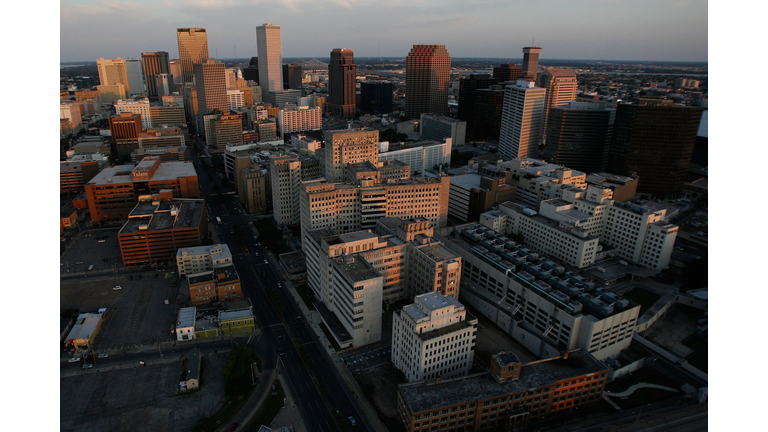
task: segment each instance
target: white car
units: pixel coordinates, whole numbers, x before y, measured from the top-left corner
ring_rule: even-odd
[[[82,369],[88,369],[93,368],[93,364],[85,363],[84,363],[82,367]]]
[[[71,358],[67,361],[70,363],[78,362],[82,359],[79,357],[74,357],[76,358]]]
[[[264,263],[267,264],[269,263],[268,260],[264,260]]]
[[[111,289],[116,290],[120,290],[122,289],[121,286],[115,286]]]
[[[108,358],[109,356],[109,354],[105,353],[99,353],[97,356],[97,358]]]
[[[103,240],[99,240],[96,242],[100,243],[104,243],[107,241],[105,240],[101,239]]]
[[[280,283],[278,283],[277,286],[279,288],[281,288],[282,287]]]

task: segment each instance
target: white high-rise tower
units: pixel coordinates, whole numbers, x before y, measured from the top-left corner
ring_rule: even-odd
[[[534,83],[526,80],[518,80],[516,84],[506,86],[503,105],[499,145],[499,153],[506,160],[517,158],[534,158],[538,156],[538,148],[541,138],[542,127],[544,122],[546,89],[534,87]]]
[[[283,90],[282,63],[282,56],[280,27],[269,23],[256,27],[257,33],[258,63],[259,75],[259,83],[262,89],[262,94],[266,95],[270,92]]]

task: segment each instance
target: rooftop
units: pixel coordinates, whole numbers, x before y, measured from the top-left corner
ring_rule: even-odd
[[[149,182],[170,180],[185,177],[196,177],[197,174],[193,165],[191,162],[162,162],[150,180]],[[92,179],[87,183],[93,185],[101,185],[111,183],[115,184],[126,183],[133,183],[131,172],[135,167],[131,164],[127,164],[118,166],[105,168],[101,171]],[[139,167],[147,159],[147,157],[139,163]]]
[[[417,246],[417,249],[422,253],[426,255],[431,259],[436,262],[440,262],[448,260],[460,258],[460,255],[449,249],[444,245],[442,243],[428,243],[428,244]],[[430,238],[432,242],[437,241],[433,238]]]
[[[465,330],[474,327],[468,322],[475,319],[467,312],[467,319],[459,322],[453,323],[444,327],[439,328],[429,331],[418,334],[418,337],[424,342],[444,336],[453,333]]]
[[[253,318],[253,314],[251,308],[244,308],[242,309],[231,310],[223,311],[219,311],[218,316],[220,322],[236,319],[242,319]]]
[[[494,357],[502,367],[512,364],[517,363],[521,363],[519,358],[515,353],[505,351],[492,355],[493,359]]]
[[[101,321],[102,315],[101,313],[84,313],[79,315],[73,327],[65,340],[85,339],[89,339],[96,329]]]
[[[201,199],[186,199],[162,202],[155,204],[148,202],[141,202],[130,212],[128,220],[118,234],[122,234],[173,229],[195,228],[199,227],[201,223],[205,223],[202,219],[203,212],[205,207],[205,201]]]
[[[183,308],[179,309],[177,321],[177,327],[194,327],[196,314],[196,307],[189,307],[187,308]]]
[[[499,396],[521,392],[592,373],[607,371],[606,367],[591,355],[581,350],[570,352],[567,359],[557,358],[542,360],[526,364],[522,366],[519,379],[504,383],[498,383],[490,372],[484,372],[459,378],[437,381],[422,381],[414,383],[402,384],[399,387],[405,401],[410,407],[412,414],[452,405],[477,400],[483,400]]]
[[[457,300],[451,296],[445,296],[438,292],[432,292],[416,296],[414,300],[418,302],[431,311],[432,311],[446,307],[452,306],[456,308],[463,308],[463,305]]]
[[[231,257],[231,253],[227,244],[216,244],[214,245],[208,245],[192,247],[182,248],[178,249],[177,253],[177,257],[186,256],[190,256],[208,254],[212,255],[212,259],[219,259],[223,257]],[[220,249],[220,252],[216,252],[212,253],[211,250],[217,250]]]
[[[359,256],[350,256],[345,254],[338,258],[333,260],[333,265],[337,267],[341,273],[347,277],[353,284],[359,282],[376,278],[382,278],[381,274],[377,271],[367,262]]]
[[[481,176],[477,174],[463,174],[465,175],[452,176],[450,177],[451,185],[456,185],[468,189],[477,189],[481,188],[480,183]]]
[[[188,359],[188,367],[187,380],[192,379],[200,379],[200,372],[201,354],[199,348],[193,348],[189,350]]]
[[[292,270],[304,268],[306,267],[306,263],[305,258],[302,252],[296,251],[297,252],[284,253],[279,255],[279,259],[290,269]]]

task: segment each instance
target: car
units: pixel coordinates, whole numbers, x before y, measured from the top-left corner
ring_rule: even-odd
[[[281,288],[282,286],[279,282],[277,285],[278,288]]]
[[[82,265],[83,263],[82,261],[78,261],[74,263],[77,265]]]
[[[114,290],[120,290],[122,289],[121,286],[117,285],[119,286],[115,286],[111,289]]]
[[[97,358],[108,358],[109,356],[109,354],[105,353],[99,353],[97,356]]]
[[[145,361],[141,360],[139,362],[140,365],[146,365]]]
[[[285,353],[284,352],[282,349],[283,348],[278,347],[278,353],[280,356],[284,356]]]
[[[93,364],[91,363],[85,363],[82,365],[82,369],[89,369],[93,368]]]
[[[356,422],[353,416],[349,416],[348,419],[349,422],[352,427],[356,426]]]
[[[79,362],[82,359],[79,357],[73,357],[68,360],[69,363]]]
[[[93,270],[94,266],[95,265],[89,265],[88,270],[89,271]]]
[[[105,240],[101,239],[103,240],[99,240],[96,242],[100,243],[104,243],[107,241]]]
[[[268,264],[269,263],[268,260],[264,260],[264,264]]]
[[[254,252],[255,256],[258,257],[259,256],[258,252]]]

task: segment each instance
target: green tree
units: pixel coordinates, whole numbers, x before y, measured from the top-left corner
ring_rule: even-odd
[[[225,390],[231,397],[245,393],[252,382],[251,364],[257,361],[257,355],[250,349],[242,345],[235,344],[233,348],[228,354],[226,363],[223,368],[223,372],[225,381]]]

